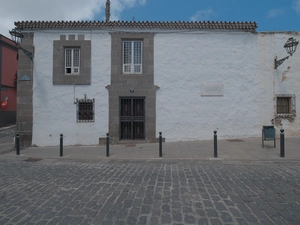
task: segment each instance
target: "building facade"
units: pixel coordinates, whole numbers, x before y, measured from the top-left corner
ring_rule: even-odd
[[[3,126],[16,123],[16,101],[17,93],[16,95],[17,75],[18,65],[17,54],[18,50],[14,42],[8,38],[0,34],[0,127]]]
[[[33,60],[19,52],[18,89],[18,107],[17,128],[20,133],[23,145],[51,146],[59,144],[59,134],[64,134],[64,145],[95,145],[104,142],[107,132],[113,143],[135,141],[156,142],[160,130],[167,141],[201,140],[212,139],[214,129],[218,131],[219,138],[244,138],[261,136],[262,125],[274,125],[277,129],[284,128],[287,135],[300,135],[298,113],[300,109],[297,103],[300,93],[298,86],[300,66],[299,62],[300,56],[298,51],[275,70],[274,63],[276,57],[281,58],[287,55],[283,46],[289,37],[293,37],[299,40],[299,32],[256,32],[257,23],[199,22],[125,22],[121,21],[65,22],[23,21],[14,24],[23,31],[24,38],[21,46],[34,54]]]

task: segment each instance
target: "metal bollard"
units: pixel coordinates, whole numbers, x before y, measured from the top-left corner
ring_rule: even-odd
[[[285,157],[285,146],[284,133],[284,129],[281,129],[280,132],[281,132],[280,137],[280,157]]]
[[[109,133],[106,133],[106,157],[109,157]]]
[[[16,136],[15,140],[16,144],[15,142],[16,146],[16,155],[20,155],[20,146],[19,133],[17,133]]]
[[[217,132],[215,129],[214,134],[214,157],[217,158],[218,157],[217,152]]]
[[[64,156],[63,155],[63,134],[60,134],[60,157]]]
[[[159,132],[159,157],[162,157],[162,132]]]

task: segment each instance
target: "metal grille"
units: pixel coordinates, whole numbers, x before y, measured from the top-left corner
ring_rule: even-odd
[[[126,140],[145,139],[145,126],[144,128],[145,120],[145,115],[144,98],[121,98],[120,101],[120,139]]]
[[[123,73],[141,73],[142,71],[142,41],[123,41]]]
[[[77,111],[77,122],[94,122],[94,99],[81,99],[77,101],[78,110]]]
[[[291,97],[277,97],[277,113],[281,114],[282,113],[291,113]]]
[[[79,48],[75,48],[74,50],[73,48],[73,66],[75,67],[79,67]]]
[[[65,62],[66,68],[71,67],[72,67],[72,49],[67,48],[66,50],[65,48]]]

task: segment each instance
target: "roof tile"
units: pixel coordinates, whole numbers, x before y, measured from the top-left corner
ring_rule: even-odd
[[[31,29],[35,30],[48,29],[108,29],[134,29],[147,30],[151,29],[162,30],[231,30],[251,32],[255,32],[257,26],[257,22],[234,22],[204,21],[188,22],[176,21],[172,22],[141,21],[108,21],[110,22],[102,21],[19,21],[14,23],[18,28],[23,29]]]

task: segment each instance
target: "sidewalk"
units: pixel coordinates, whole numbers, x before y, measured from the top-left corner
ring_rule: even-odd
[[[0,128],[0,155],[3,154],[10,152],[14,150],[14,137],[15,133],[16,125],[9,125],[11,126],[1,127]]]
[[[214,149],[213,140],[203,141],[166,142],[162,144],[162,149],[163,157],[159,157],[159,143],[151,143],[120,145],[109,145],[109,152],[110,156],[106,158],[106,146],[63,146],[63,157],[60,157],[60,147],[30,147],[25,149],[21,149],[21,154],[17,156],[15,151],[0,155],[0,158],[12,157],[17,158],[22,158],[26,159],[30,158],[37,159],[66,159],[90,161],[97,160],[153,160],[176,159],[203,160],[237,161],[263,161],[286,162],[291,162],[293,161],[300,162],[300,137],[285,137],[285,157],[280,157],[280,141],[276,139],[276,148],[273,148],[273,141],[265,141],[265,147],[262,148],[261,138],[234,139],[228,140],[218,140],[218,157],[214,159]]]

